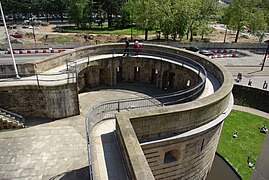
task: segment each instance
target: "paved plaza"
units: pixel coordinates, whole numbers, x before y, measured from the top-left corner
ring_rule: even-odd
[[[116,87],[112,89],[108,89],[104,87],[94,89],[90,92],[79,94],[80,102],[81,115],[49,122],[42,120],[32,120],[27,122],[28,126],[24,129],[5,131],[0,132],[0,179],[45,179],[88,179],[88,157],[85,132],[85,116],[88,110],[95,105],[105,101],[118,99],[138,97],[160,93],[160,91],[150,87],[139,87],[135,85],[131,86],[124,86]],[[101,179],[126,179],[126,176],[119,152],[115,143],[114,134],[115,124],[112,119],[111,122],[105,122],[100,124],[94,128],[94,136],[93,140],[95,145],[94,149],[99,153],[93,158],[97,158],[99,167],[95,173],[99,174]]]

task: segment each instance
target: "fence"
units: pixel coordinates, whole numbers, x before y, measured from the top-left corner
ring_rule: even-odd
[[[75,83],[77,78],[77,73],[74,71],[65,71],[67,72],[53,73],[49,73],[51,74],[45,73],[34,73],[36,74],[28,73],[21,73],[18,75],[22,78],[16,78],[15,75],[5,74],[0,74],[0,81],[2,88],[3,86],[22,85],[28,85],[47,86],[52,86],[64,84]]]
[[[193,46],[206,49],[212,48],[210,49],[266,49],[267,45],[268,44],[262,43],[223,43],[215,42],[217,43],[211,42],[206,43],[202,42],[181,42],[161,41],[163,42],[157,41],[149,41],[146,43],[153,44],[158,44],[184,48]],[[52,43],[31,43],[17,44],[13,43],[12,45],[14,50],[19,50],[40,49],[47,49],[51,48],[56,49],[69,49],[86,46],[91,45],[93,45],[89,43],[73,42],[56,43],[58,42]],[[1,46],[0,44],[0,49],[1,49],[5,50],[9,48],[8,44],[2,44]]]

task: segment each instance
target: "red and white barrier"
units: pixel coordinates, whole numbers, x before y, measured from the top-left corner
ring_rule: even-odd
[[[220,58],[233,57],[239,57],[239,54],[215,54],[217,55],[207,56],[212,59],[216,58]]]
[[[216,53],[231,53],[229,54],[234,53],[237,51],[230,49],[231,50],[223,49],[212,49],[211,52]]]
[[[31,54],[46,53],[60,53],[66,50],[62,49],[58,49],[52,50],[48,49],[44,49],[42,50],[13,50],[13,54]],[[4,55],[5,54],[11,54],[11,51],[5,51]]]

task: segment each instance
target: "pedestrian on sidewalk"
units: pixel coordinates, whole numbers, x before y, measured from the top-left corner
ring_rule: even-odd
[[[266,80],[265,80],[263,84],[263,89],[266,89],[267,91],[268,84]]]
[[[237,80],[237,82],[241,82],[242,78],[242,73],[238,73],[237,76],[236,82]]]
[[[252,81],[253,80],[249,79],[248,86],[252,86]]]

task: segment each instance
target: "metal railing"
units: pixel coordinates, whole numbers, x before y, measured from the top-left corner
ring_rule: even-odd
[[[25,121],[25,120],[22,116],[7,110],[0,108],[0,114],[8,118],[10,118],[15,119],[13,120],[20,122],[18,123],[23,123],[24,125]]]
[[[203,80],[193,87],[183,90],[161,95],[153,97],[144,97],[129,99],[124,99],[112,101],[105,102],[101,104],[95,106],[89,110],[86,116],[85,121],[87,141],[90,179],[94,179],[94,173],[92,165],[92,156],[90,136],[91,131],[94,126],[103,120],[115,118],[115,113],[117,112],[148,108],[151,107],[155,107],[181,103],[186,102],[193,100],[199,96],[203,91],[206,83],[207,73],[203,66],[189,58],[180,55],[176,53],[146,49],[142,48],[137,53],[134,49],[130,48],[128,53],[132,56],[139,55],[153,56],[159,58],[162,60],[166,59],[167,60],[172,61],[172,63],[179,64],[187,68],[191,68]],[[102,53],[107,54],[113,53],[112,57],[117,57],[118,55],[123,53],[123,49],[105,49],[98,51],[94,52],[99,54],[102,50]]]
[[[76,72],[68,71],[64,72],[54,73],[34,73],[36,74],[30,73],[19,73],[19,74],[21,78],[14,78],[14,75],[13,77],[9,74],[0,74],[1,80],[0,78],[0,83],[2,83],[2,86],[11,86],[15,81],[15,85],[29,85],[48,86],[53,86],[63,84],[75,83],[77,78],[76,76]]]

